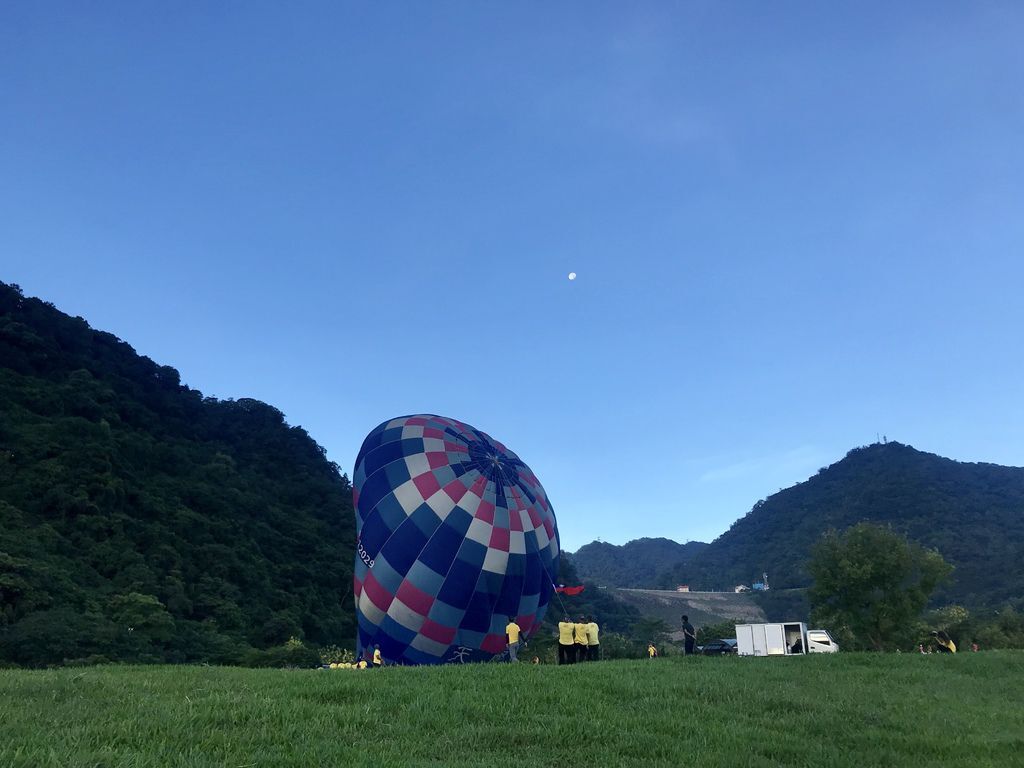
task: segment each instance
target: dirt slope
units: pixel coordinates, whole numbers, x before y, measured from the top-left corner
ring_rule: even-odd
[[[756,622],[765,621],[765,614],[750,595],[727,592],[685,592],[620,588],[608,590],[617,598],[634,606],[646,617],[663,619],[672,629],[672,640],[681,641],[680,616],[686,613],[695,627],[730,619],[739,619]]]

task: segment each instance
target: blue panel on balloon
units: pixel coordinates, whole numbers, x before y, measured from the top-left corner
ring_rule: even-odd
[[[358,505],[363,511],[363,519],[382,498],[393,492],[394,486],[383,471],[367,477],[359,491]]]
[[[421,558],[414,563],[410,569],[407,577],[409,581],[422,591],[429,595],[437,595],[443,585],[444,575],[437,572],[426,563]]]
[[[419,559],[435,571],[442,573],[447,573],[456,557],[463,538],[461,533],[446,523],[436,530],[423,550]]]
[[[401,505],[392,493],[379,500],[381,501],[376,505],[375,513],[380,515],[381,522],[390,531],[395,531],[407,519],[407,515]]]
[[[491,618],[494,608],[493,597],[481,592],[475,592],[472,597],[468,606],[461,626],[466,629],[484,632],[488,632],[491,624]]]
[[[465,536],[474,518],[466,510],[457,505],[449,514],[445,520],[445,525],[454,530],[458,535],[460,539]]]
[[[392,530],[380,520],[380,514],[376,511],[370,515],[368,522],[371,524],[363,526],[360,536],[360,542],[368,556],[372,559],[378,556],[382,547],[392,534]]]
[[[382,553],[396,570],[403,574],[407,572],[426,544],[428,539],[412,520],[407,519],[394,533],[382,548]]]
[[[403,457],[401,450],[401,445],[396,443],[387,443],[368,453],[363,469],[366,475],[370,476],[377,471],[386,465]]]
[[[466,608],[474,591],[480,569],[457,558],[453,563],[438,597],[448,604],[458,608]]]
[[[478,569],[482,567],[487,553],[487,547],[477,542],[470,539],[464,539],[458,554],[458,559],[473,566]]]
[[[448,604],[441,599],[437,599],[432,606],[428,616],[431,620],[441,625],[450,627],[457,626],[463,617],[465,612],[465,608],[457,608]]]
[[[428,540],[442,523],[441,519],[438,516],[428,504],[423,503],[411,514],[409,518],[425,536]]]
[[[373,572],[375,578],[382,587],[393,595],[399,588],[404,578],[403,574],[392,567],[386,556],[379,556],[375,561]]]
[[[392,489],[398,488],[410,479],[410,475],[406,461],[403,457],[402,459],[387,465],[383,468],[383,473],[387,478]]]

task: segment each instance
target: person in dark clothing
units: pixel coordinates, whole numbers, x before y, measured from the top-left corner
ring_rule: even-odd
[[[684,643],[685,655],[689,656],[695,653],[696,630],[689,621],[687,615],[682,615],[682,627],[684,635]]]

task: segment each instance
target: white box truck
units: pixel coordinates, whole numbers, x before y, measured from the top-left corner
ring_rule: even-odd
[[[828,652],[838,652],[838,646],[827,630],[807,630],[806,624],[799,622],[782,622],[784,623],[736,624],[737,653],[741,656],[773,656],[802,655],[807,653]]]

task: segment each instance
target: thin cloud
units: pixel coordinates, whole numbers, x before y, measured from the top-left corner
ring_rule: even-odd
[[[804,479],[826,459],[822,452],[814,446],[802,446],[783,453],[748,458],[706,471],[699,478],[700,483],[716,483],[729,482],[739,479],[758,477],[773,478],[791,478],[795,481]]]

